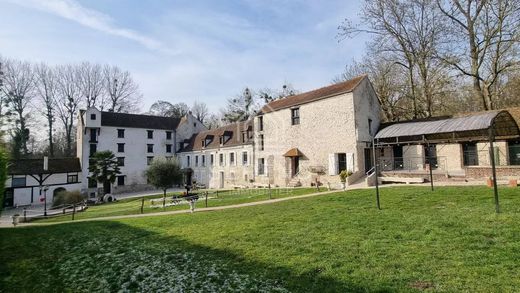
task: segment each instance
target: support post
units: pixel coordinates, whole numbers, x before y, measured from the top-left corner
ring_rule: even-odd
[[[489,133],[490,153],[490,158],[492,170],[492,176],[494,192],[495,205],[495,209],[496,213],[500,213],[499,200],[497,181],[496,174],[496,164],[495,160],[494,143],[494,130],[492,125],[489,129]]]
[[[268,187],[269,200],[270,199],[272,199],[271,190],[271,185],[269,182]]]
[[[433,173],[432,168],[432,163],[431,154],[428,158],[429,172],[430,179],[431,191],[434,191]],[[427,145],[428,149],[430,148],[429,142]]]
[[[205,195],[205,206],[207,209],[208,205],[208,193],[206,190]]]
[[[372,142],[372,150],[374,169],[375,182],[376,192],[376,203],[377,207],[379,210],[381,209],[380,204],[379,183],[378,180],[378,170],[377,165],[378,167],[377,161],[375,144],[375,140],[373,137]]]
[[[143,214],[144,210],[144,205],[145,199],[146,198],[142,197],[141,202],[140,213]]]
[[[74,202],[73,206],[72,217],[73,222],[74,221],[76,209],[76,205]]]
[[[24,223],[27,222],[26,215],[27,211],[25,207],[23,210],[24,219]]]

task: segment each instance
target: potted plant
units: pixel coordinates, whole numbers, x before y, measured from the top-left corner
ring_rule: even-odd
[[[352,171],[342,170],[339,175],[343,190],[347,189],[346,188],[347,178],[352,175]]]

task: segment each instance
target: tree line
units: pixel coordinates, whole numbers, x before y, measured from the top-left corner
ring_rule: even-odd
[[[73,156],[75,148],[75,130],[78,109],[94,106],[102,110],[120,112],[134,112],[138,110],[141,97],[138,86],[129,72],[116,66],[96,64],[90,62],[53,66],[43,63],[34,64],[29,62],[5,58],[0,58],[0,119],[10,138],[11,157],[16,158],[27,157],[35,150],[29,145],[34,141],[34,137],[30,130],[44,121],[48,145],[43,152],[51,156]]]
[[[370,36],[365,55],[361,60],[356,60],[347,65],[343,73],[334,80],[341,81],[366,72],[370,77],[381,103],[384,119],[388,121],[423,118],[463,111],[491,110],[520,105],[520,54],[520,1],[516,0],[365,0],[359,15],[359,22],[346,18],[339,27],[338,37],[344,41],[354,40],[363,33]]]

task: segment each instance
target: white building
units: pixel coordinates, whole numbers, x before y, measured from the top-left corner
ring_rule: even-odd
[[[218,128],[194,134],[190,139],[185,141],[183,146],[180,150],[178,156],[181,163],[182,167],[192,172],[192,178],[198,185],[202,185],[210,188],[229,188],[245,186],[249,186],[253,182],[254,176],[253,131],[252,121],[246,121],[231,124]]]
[[[8,165],[8,176],[5,184],[4,207],[11,207],[43,204],[43,199],[46,198],[48,204],[52,204],[54,196],[61,191],[79,191],[81,188],[81,168],[79,159],[75,158],[67,158],[55,159],[51,158],[48,162],[48,169],[44,170],[44,159],[22,159],[10,162]],[[46,186],[46,197],[44,197],[44,191],[39,189]]]
[[[93,180],[89,180],[89,159],[92,154],[98,151],[108,150],[113,152],[119,160],[121,168],[121,174],[111,188],[112,193],[141,190],[149,188],[144,172],[152,161],[157,158],[170,158],[174,156],[184,141],[190,138],[193,134],[206,130],[203,124],[194,117],[191,113],[180,119],[174,118],[144,115],[108,112],[102,112],[95,108],[90,108],[80,112],[77,130],[77,157],[80,158],[82,170],[82,191],[88,193],[90,197],[95,197],[98,189],[98,183]]]

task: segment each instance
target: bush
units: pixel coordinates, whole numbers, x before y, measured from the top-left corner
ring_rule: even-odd
[[[3,199],[5,188],[5,183],[7,176],[7,166],[8,156],[4,148],[0,146],[0,211],[2,210],[3,204],[4,204]]]
[[[66,204],[77,204],[85,200],[85,197],[81,195],[79,191],[63,191],[59,193],[54,197],[53,202],[53,207],[54,207]]]
[[[340,179],[341,182],[344,183],[346,182],[347,178],[353,174],[351,171],[343,170],[342,170],[339,175]]]

